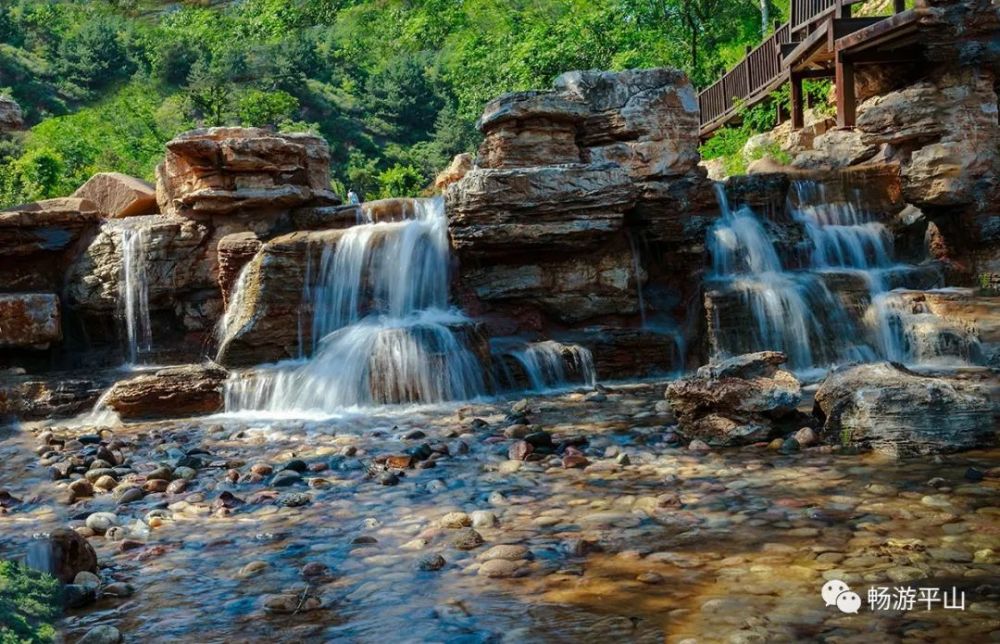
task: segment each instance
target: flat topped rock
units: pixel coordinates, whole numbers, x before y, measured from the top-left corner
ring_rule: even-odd
[[[816,412],[824,421],[824,430],[830,438],[842,443],[865,445],[890,456],[904,456],[958,451],[997,443],[993,419],[994,406],[988,385],[957,378],[924,375],[913,372],[898,364],[884,362],[842,367],[831,372],[816,392],[815,400]]]
[[[73,197],[87,199],[94,203],[104,216],[114,218],[153,214],[158,211],[154,186],[148,182],[117,172],[97,173],[73,193]]]
[[[220,411],[223,407],[223,386],[228,374],[226,370],[214,364],[203,364],[172,367],[117,382],[108,390],[104,403],[124,419],[133,418],[181,417],[187,415],[209,414]]]

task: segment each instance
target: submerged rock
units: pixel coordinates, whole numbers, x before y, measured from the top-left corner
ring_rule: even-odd
[[[792,374],[777,367],[786,362],[786,356],[781,352],[765,351],[740,356],[702,367],[695,376],[681,379],[668,385],[665,395],[679,420],[681,432],[690,437],[697,438],[715,446],[733,446],[765,440],[773,429],[772,422],[793,412],[801,399],[801,384]]]
[[[958,451],[996,443],[996,430],[993,420],[994,406],[987,386],[953,378],[920,375],[894,363],[877,363],[844,367],[831,372],[815,394],[815,413],[824,421],[824,430],[831,440],[850,445],[867,445],[880,452],[896,456]]]
[[[106,394],[104,401],[106,405],[124,419],[138,418],[179,417],[215,413],[223,408],[223,385],[227,376],[226,370],[213,364],[187,365],[162,369],[152,374],[145,374],[115,383]]]

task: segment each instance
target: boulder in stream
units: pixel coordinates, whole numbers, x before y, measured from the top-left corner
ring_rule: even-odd
[[[773,421],[793,413],[801,399],[801,386],[795,376],[779,367],[787,361],[784,353],[773,351],[763,351],[735,357],[701,367],[695,376],[679,379],[667,387],[665,396],[678,418],[681,431],[689,437],[700,439],[714,446],[733,446],[766,440],[773,431]]]
[[[108,390],[103,402],[123,419],[144,418],[179,417],[214,413],[223,410],[223,386],[228,374],[226,370],[214,364],[172,366],[171,367],[117,382]]]
[[[47,539],[34,543],[29,553],[28,562],[31,567],[48,572],[64,583],[71,584],[79,572],[97,573],[98,568],[95,550],[85,538],[70,528],[59,528],[51,532]]]
[[[996,426],[994,420],[994,405],[988,388],[981,384],[956,378],[918,374],[896,363],[879,363],[842,367],[831,372],[818,389],[815,399],[815,413],[824,421],[824,429],[828,436],[844,444],[869,446],[875,450],[893,456],[905,456],[959,451],[996,443]]]

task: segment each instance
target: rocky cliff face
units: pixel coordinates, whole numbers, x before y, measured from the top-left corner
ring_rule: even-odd
[[[488,103],[478,124],[485,137],[474,166],[447,187],[446,196],[452,240],[460,263],[459,281],[467,308],[486,317],[495,333],[547,333],[604,321],[614,326],[636,326],[646,305],[660,307],[657,312],[669,317],[688,296],[689,277],[700,269],[703,259],[702,233],[716,210],[710,187],[698,165],[698,109],[693,89],[684,75],[672,69],[621,72],[569,72],[556,79],[554,90],[507,94]],[[649,303],[641,290],[661,291],[661,298]],[[663,355],[664,368],[671,357]]]

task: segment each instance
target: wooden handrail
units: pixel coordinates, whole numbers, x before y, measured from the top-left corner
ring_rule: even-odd
[[[761,97],[757,95],[771,86],[785,73],[781,55],[781,45],[801,41],[803,36],[811,32],[816,25],[838,13],[849,14],[851,5],[861,3],[867,0],[791,0],[791,17],[789,21],[776,27],[775,31],[759,45],[748,52],[744,58],[717,81],[699,93],[699,103],[701,111],[701,123],[703,127],[735,112],[739,105]],[[895,5],[899,5],[902,0],[895,0]]]

